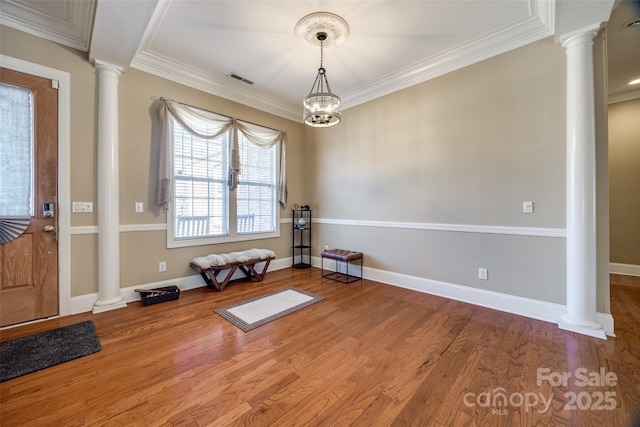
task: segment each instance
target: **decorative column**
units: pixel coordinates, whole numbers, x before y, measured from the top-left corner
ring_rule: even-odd
[[[98,157],[97,161],[98,197],[98,299],[94,304],[93,313],[97,313],[124,307],[126,304],[120,292],[120,273],[119,188],[119,148],[118,105],[118,80],[123,68],[96,60],[95,65],[98,76]]]
[[[597,33],[598,27],[591,27],[566,36],[561,41],[566,50],[567,60],[567,158],[566,195],[567,293],[566,297],[567,311],[559,323],[560,328],[600,338],[606,339],[606,334],[596,319],[597,313],[596,299],[597,294],[596,189],[596,152],[593,49],[593,40]]]

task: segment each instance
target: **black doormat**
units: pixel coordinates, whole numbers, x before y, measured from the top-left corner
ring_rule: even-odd
[[[52,330],[10,340],[0,342],[0,382],[2,382],[37,371],[97,352],[102,349],[93,321],[86,321],[77,324],[66,326]]]

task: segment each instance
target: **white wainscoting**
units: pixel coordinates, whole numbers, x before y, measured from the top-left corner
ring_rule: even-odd
[[[566,306],[558,304],[505,294],[419,277],[381,270],[364,266],[362,271],[364,278],[375,281],[416,291],[439,296],[488,308],[557,324],[566,311]],[[602,326],[607,335],[614,336],[614,320],[610,313],[597,313],[597,320]],[[360,265],[353,263],[349,266],[350,274],[359,274]],[[336,263],[330,262],[324,262],[324,269],[333,271]],[[322,259],[314,256],[313,261],[314,266],[319,267]],[[344,271],[341,267],[340,262],[339,269]],[[354,272],[350,273],[353,267]]]
[[[560,319],[566,312],[566,307],[562,305],[505,294],[439,281],[366,267],[364,267],[362,272],[365,279],[439,296],[484,307],[557,324]],[[133,287],[122,288],[121,293],[126,302],[139,301],[140,295],[133,289],[140,288],[149,289],[159,287],[174,285],[179,287],[182,291],[206,286],[200,275],[193,275],[164,281],[144,284]],[[97,292],[72,298],[72,314],[91,311],[98,296]],[[607,335],[614,336],[614,319],[610,314],[598,313],[597,320],[603,327]],[[291,267],[291,257],[275,259],[270,265],[269,271],[273,271]],[[312,260],[314,267],[320,267],[321,258],[313,256]],[[328,261],[323,267],[328,270],[332,270],[335,264]],[[359,273],[359,264],[351,264],[349,268],[354,268],[354,274]],[[336,284],[346,286],[352,286],[352,284]],[[240,274],[235,278],[244,277]]]
[[[439,281],[366,267],[361,271],[364,278],[383,283],[443,297],[556,324],[566,312],[566,307],[562,305]],[[532,236],[560,238],[566,238],[566,230],[561,228],[516,227],[454,224],[348,220],[340,220],[317,218],[313,223],[337,225],[427,230],[474,233]],[[194,275],[160,282],[142,284],[134,287],[120,289],[125,301],[130,302],[139,300],[139,294],[134,291],[135,288],[151,288],[174,285],[178,286],[182,291],[205,286],[203,279],[198,275]],[[72,297],[71,306],[72,313],[91,311],[98,293]],[[166,224],[142,224],[138,225],[121,225],[120,232],[155,231],[166,230]],[[611,263],[611,273],[636,275],[640,276],[640,266]],[[614,336],[614,320],[610,313],[597,313],[597,320],[603,327],[607,335]],[[270,265],[269,271],[291,267],[291,257],[274,260]],[[90,234],[97,233],[97,227],[72,227],[71,234]],[[313,257],[312,262],[315,267],[320,267],[321,258]],[[353,268],[354,274],[360,273],[358,264],[351,264],[349,270]],[[336,265],[327,261],[325,269],[330,270]],[[281,218],[281,223],[289,223],[290,219]]]
[[[543,237],[566,238],[566,228],[520,227],[466,224],[456,224],[386,221],[354,220],[314,218],[313,222],[319,224],[324,224],[348,226],[373,227],[403,229],[442,231],[490,234],[515,235]],[[128,224],[120,225],[120,232],[167,231],[167,225],[163,223],[157,223],[155,224]],[[71,235],[93,234],[97,234],[98,230],[98,226],[76,226],[78,227],[71,227]],[[291,224],[291,218],[280,218],[280,224]]]
[[[544,237],[566,238],[566,229],[561,228],[520,227],[465,224],[457,224],[435,223],[382,221],[331,219],[318,218],[313,220],[314,223],[348,226],[375,227],[405,229],[475,233],[513,235]]]

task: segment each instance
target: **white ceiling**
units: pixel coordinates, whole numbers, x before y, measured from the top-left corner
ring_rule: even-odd
[[[89,57],[127,68],[131,67],[172,80],[297,121],[301,115],[301,102],[311,89],[320,61],[319,48],[300,42],[292,35],[297,21],[309,13],[327,11],[340,15],[349,23],[350,35],[343,44],[325,49],[324,64],[332,91],[342,97],[344,109],[552,35],[555,15],[554,1],[548,0],[348,1],[190,0],[1,0],[0,18],[2,23],[86,52]],[[610,95],[629,93],[628,80],[640,77],[640,25],[629,29],[625,26],[634,18],[640,18],[639,0],[625,0],[615,8],[609,26]],[[253,82],[250,86],[228,76],[232,72]]]
[[[640,79],[640,0],[626,0],[616,4],[607,26],[607,48],[609,72],[608,81],[610,99],[624,100],[634,98],[640,98],[640,85],[629,86],[630,80]]]

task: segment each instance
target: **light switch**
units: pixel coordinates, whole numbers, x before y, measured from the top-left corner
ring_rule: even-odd
[[[77,213],[88,213],[93,212],[93,206],[92,202],[73,202],[72,205],[72,212]]]

